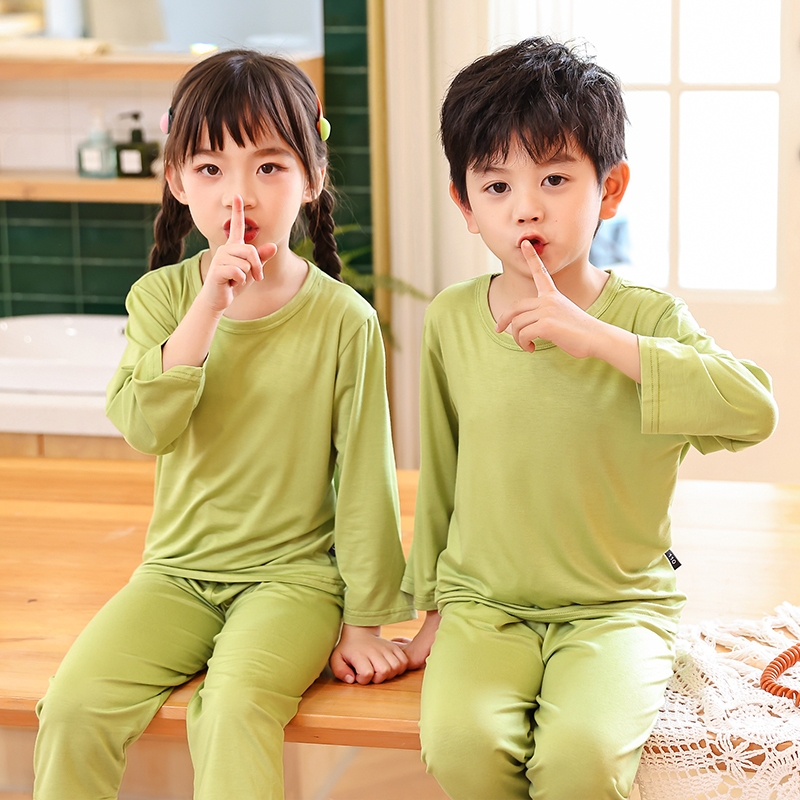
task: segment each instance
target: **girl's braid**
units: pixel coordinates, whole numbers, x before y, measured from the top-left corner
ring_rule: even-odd
[[[184,239],[192,229],[193,223],[188,206],[181,203],[173,196],[165,181],[161,207],[154,224],[154,237],[155,243],[150,253],[149,260],[149,269],[153,270],[166,265],[180,262],[184,249]]]
[[[334,236],[334,224],[332,213],[334,202],[333,196],[328,190],[323,188],[316,200],[306,204],[304,209],[309,225],[309,234],[314,246],[313,253],[314,262],[323,271],[335,279],[341,281],[341,272],[342,264],[337,252],[337,246]]]

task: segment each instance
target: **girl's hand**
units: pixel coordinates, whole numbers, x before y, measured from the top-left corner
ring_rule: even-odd
[[[241,196],[235,195],[233,199],[230,225],[227,243],[218,248],[212,259],[201,293],[214,312],[221,314],[229,307],[235,298],[255,282],[263,279],[263,264],[275,255],[278,247],[270,242],[258,248],[244,242],[245,226],[244,204]]]
[[[330,661],[331,669],[337,678],[346,683],[358,683],[364,685],[371,683],[380,683],[401,674],[407,669],[408,661],[402,647],[379,636],[380,630],[379,626],[365,627],[344,624],[340,640],[333,652]]]

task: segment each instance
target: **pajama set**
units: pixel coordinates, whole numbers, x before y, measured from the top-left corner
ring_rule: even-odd
[[[204,366],[162,369],[162,347],[201,290],[200,255],[147,274],[133,286],[128,298],[127,350],[108,390],[107,414],[135,449],[157,455],[154,506],[142,562],[129,583],[95,617],[69,651],[39,706],[40,731],[35,748],[36,800],[116,799],[127,751],[174,688],[208,665],[208,675],[187,708],[187,730],[195,771],[195,798],[206,800],[283,798],[283,728],[296,712],[301,695],[323,669],[339,635],[341,622],[369,627],[412,618],[411,599],[399,590],[405,562],[400,542],[399,507],[387,404],[382,339],[374,310],[351,289],[312,267],[298,294],[274,314],[256,320],[221,319]]]
[[[440,609],[442,618],[424,676],[420,726],[425,764],[453,800],[602,800],[628,798],[640,756],[672,672],[673,643],[683,602],[666,552],[670,546],[670,507],[680,462],[691,445],[703,452],[741,449],[767,438],[777,422],[769,375],[721,349],[696,324],[681,301],[665,293],[631,284],[612,272],[588,314],[638,335],[642,373],[641,386],[599,358],[575,359],[549,342],[537,339],[535,353],[524,352],[508,333],[497,333],[488,303],[490,274],[450,287],[435,299],[426,313],[421,372],[422,458],[413,543],[403,584],[420,610]]]

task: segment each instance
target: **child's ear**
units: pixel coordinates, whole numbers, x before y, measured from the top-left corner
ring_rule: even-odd
[[[326,170],[323,166],[318,172],[316,185],[317,189],[312,188],[310,183],[307,179],[302,200],[303,204],[312,202],[317,199],[323,188]]]
[[[623,198],[629,182],[630,172],[627,162],[621,161],[611,168],[603,182],[600,219],[606,220],[614,217]]]
[[[461,212],[465,219],[470,233],[479,234],[480,232],[479,228],[469,205],[462,202],[455,187],[453,182],[451,180],[449,187],[449,192],[450,196]]]
[[[180,172],[171,165],[165,168],[165,178],[174,197],[182,204],[187,205],[186,196],[181,179]]]

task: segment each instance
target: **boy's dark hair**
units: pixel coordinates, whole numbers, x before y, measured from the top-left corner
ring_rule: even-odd
[[[592,161],[599,181],[603,180],[610,169],[625,158],[625,123],[627,119],[618,78],[575,49],[546,37],[528,39],[480,58],[459,72],[450,85],[442,106],[440,120],[441,141],[450,166],[450,176],[458,197],[465,206],[469,206],[466,185],[467,169],[484,169],[497,159],[506,159],[513,141],[518,140],[535,162],[542,162],[576,146]]]
[[[237,145],[244,146],[246,140],[253,142],[267,132],[275,133],[294,151],[304,168],[311,188],[319,193],[314,201],[304,206],[310,236],[314,246],[314,261],[324,271],[340,281],[341,264],[333,234],[333,196],[326,187],[327,171],[322,186],[317,185],[319,169],[327,167],[327,148],[317,129],[319,113],[316,91],[310,79],[292,61],[251,50],[238,49],[219,52],[195,65],[178,83],[172,99],[170,130],[164,150],[164,165],[179,168],[200,149],[203,134],[207,132],[212,149],[221,148],[226,130]],[[183,252],[183,241],[194,226],[188,208],[174,197],[165,181],[161,208],[154,225],[155,243],[150,255],[150,270],[181,260]]]

